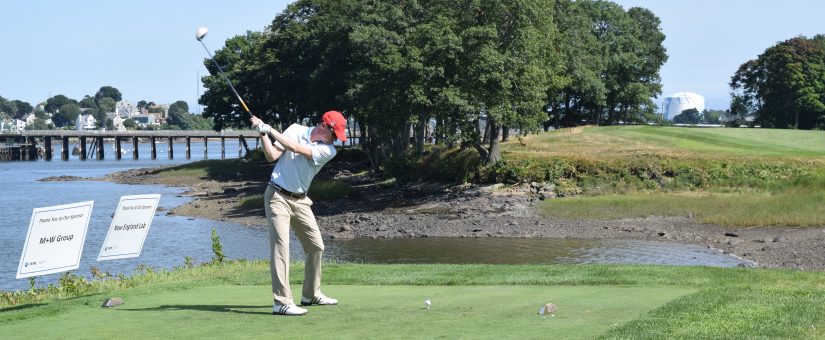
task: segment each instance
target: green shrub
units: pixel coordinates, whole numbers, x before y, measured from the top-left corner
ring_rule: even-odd
[[[256,194],[254,195],[248,196],[240,199],[239,203],[239,207],[246,210],[253,210],[262,209],[264,204],[263,199],[263,194]]]
[[[225,257],[222,248],[222,244],[218,235],[215,228],[212,229],[211,237],[213,254],[214,254],[213,259],[212,258],[213,263],[220,263],[224,261]]]
[[[429,149],[423,155],[419,156],[412,151],[392,158],[384,164],[384,170],[400,184],[419,181],[450,183],[462,183],[474,180],[478,176],[477,172],[481,163],[477,151],[470,149],[449,149],[437,146]]]

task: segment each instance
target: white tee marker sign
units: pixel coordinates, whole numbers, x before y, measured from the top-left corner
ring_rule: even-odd
[[[137,257],[140,255],[144,242],[149,230],[159,202],[160,194],[143,195],[122,196],[119,202],[110,227],[102,246],[97,261]]]
[[[92,211],[94,200],[51,207],[34,208],[16,276],[17,279],[78,269],[86,234]]]

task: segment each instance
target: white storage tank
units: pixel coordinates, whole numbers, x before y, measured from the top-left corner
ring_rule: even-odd
[[[705,110],[705,100],[703,96],[692,92],[678,92],[664,98],[662,106],[663,114],[664,118],[671,121],[675,116],[688,109],[695,109],[701,112]]]

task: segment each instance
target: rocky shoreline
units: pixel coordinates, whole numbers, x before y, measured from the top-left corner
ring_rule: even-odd
[[[704,224],[689,216],[677,217],[654,217],[613,220],[574,220],[543,217],[536,212],[535,206],[538,201],[556,199],[531,185],[511,186],[479,186],[471,185],[449,186],[426,184],[401,188],[376,184],[377,180],[358,178],[346,172],[336,171],[333,166],[330,172],[318,176],[334,177],[352,183],[352,190],[346,199],[314,203],[314,209],[324,236],[335,239],[370,238],[469,237],[562,238],[644,240],[699,245],[748,260],[758,267],[825,270],[825,227],[792,227],[770,226],[733,227]],[[238,180],[231,178],[191,178],[159,175],[151,169],[139,169],[108,175],[104,180],[134,184],[158,184],[188,188],[185,194],[194,198],[192,202],[172,209],[165,213],[233,222],[250,227],[262,228],[266,226],[263,209],[245,210],[238,204],[243,198],[264,193],[265,180]]]

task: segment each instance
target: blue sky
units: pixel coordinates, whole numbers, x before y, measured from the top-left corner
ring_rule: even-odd
[[[16,99],[35,104],[59,93],[80,101],[85,95],[93,95],[103,86],[113,86],[120,90],[124,98],[134,103],[144,100],[167,104],[181,99],[189,103],[190,111],[196,112],[199,87],[198,72],[202,76],[208,72],[202,64],[207,54],[195,38],[197,27],[208,26],[209,32],[204,41],[211,51],[221,48],[228,38],[251,31],[262,31],[291,1],[281,0],[198,0],[93,1],[89,0],[10,0],[0,4],[3,14],[0,20],[0,41],[4,45],[0,54],[0,96],[10,100]]]
[[[0,53],[0,96],[36,104],[58,93],[79,100],[85,95],[94,95],[101,86],[109,85],[118,88],[126,99],[134,103],[141,100],[163,103],[186,100],[193,112],[198,110],[196,102],[199,90],[198,73],[202,76],[207,72],[202,63],[207,54],[193,36],[197,27],[206,26],[211,30],[204,41],[212,51],[222,47],[225,40],[250,30],[261,31],[291,1],[255,0],[226,1],[222,0],[73,1],[13,0],[2,2],[3,16],[0,20],[0,39],[4,47]],[[768,47],[780,41],[799,35],[811,36],[825,32],[825,26],[817,25],[825,11],[825,2],[809,0],[614,0],[626,9],[636,6],[651,9],[662,21],[669,57],[661,72],[664,95],[689,90],[704,95],[708,109],[725,109],[729,103],[727,82],[740,64],[756,57]]]
[[[728,82],[740,65],[748,60],[753,59],[778,42],[800,35],[811,37],[817,34],[825,34],[825,26],[821,25],[822,15],[825,11],[825,2],[815,0],[613,0],[627,10],[631,7],[641,7],[649,9],[662,20],[661,29],[667,36],[664,43],[670,58],[660,71],[663,85],[663,95],[684,91],[694,92],[705,96],[707,109],[728,109],[730,100]],[[657,104],[661,105],[661,97]]]

